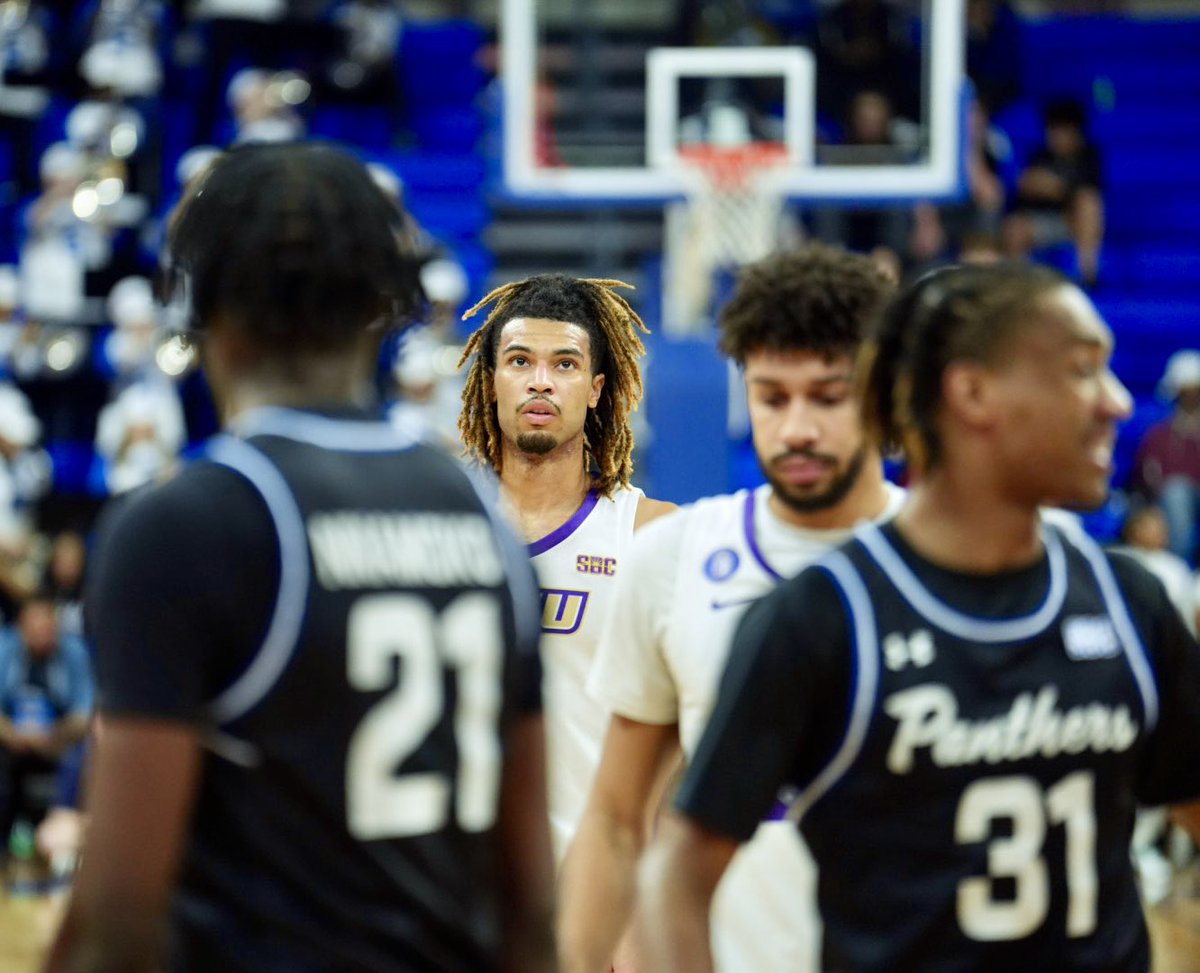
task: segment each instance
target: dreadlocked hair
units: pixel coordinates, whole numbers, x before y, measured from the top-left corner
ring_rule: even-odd
[[[955,266],[928,273],[896,295],[877,320],[874,334],[863,345],[859,359],[859,387],[864,427],[884,452],[902,448],[912,466],[925,471],[941,463],[942,444],[937,421],[941,406],[944,374],[951,362],[966,360],[986,363],[994,361],[1014,332],[1028,323],[1043,296],[1068,282],[1060,273],[1043,266],[1007,262],[992,266]]]
[[[577,324],[588,333],[592,376],[604,373],[605,381],[597,406],[588,412],[584,427],[585,454],[594,479],[594,490],[607,497],[616,486],[628,487],[632,473],[634,438],[629,418],[643,395],[643,383],[637,360],[646,353],[638,332],[649,333],[641,318],[614,288],[632,289],[631,285],[616,279],[579,279],[560,274],[543,274],[496,288],[462,316],[465,321],[490,304],[493,308],[481,327],[469,337],[458,364],[460,368],[471,356],[475,356],[467,376],[458,425],[467,454],[499,471],[502,463],[501,436],[492,394],[497,351],[503,326],[516,318],[538,318]]]

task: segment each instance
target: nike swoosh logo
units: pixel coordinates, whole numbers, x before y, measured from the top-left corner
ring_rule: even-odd
[[[710,603],[711,609],[716,610],[748,605],[759,599],[755,597],[745,598],[722,601],[713,599]]]

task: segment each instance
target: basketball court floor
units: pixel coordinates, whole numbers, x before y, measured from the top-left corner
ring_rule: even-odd
[[[1174,894],[1150,912],[1149,921],[1155,956],[1153,973],[1200,973],[1200,866],[1194,866],[1190,872],[1179,876]],[[64,895],[50,897],[0,898],[0,973],[37,973],[46,945],[52,937],[63,908]]]

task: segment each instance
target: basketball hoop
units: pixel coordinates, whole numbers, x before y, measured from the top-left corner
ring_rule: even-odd
[[[785,145],[774,142],[751,142],[734,146],[709,144],[679,147],[679,162],[686,176],[687,201],[669,214],[667,248],[667,297],[670,309],[668,317],[680,330],[689,331],[707,325],[715,271],[733,269],[766,256],[779,246],[784,198],[767,177],[770,172],[786,164],[790,157]]]

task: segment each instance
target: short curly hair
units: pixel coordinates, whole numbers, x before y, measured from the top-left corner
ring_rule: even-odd
[[[894,287],[868,257],[836,247],[815,243],[772,255],[742,268],[733,297],[719,313],[719,342],[722,353],[742,365],[751,353],[761,350],[784,351],[803,350],[825,355],[854,354]]]

